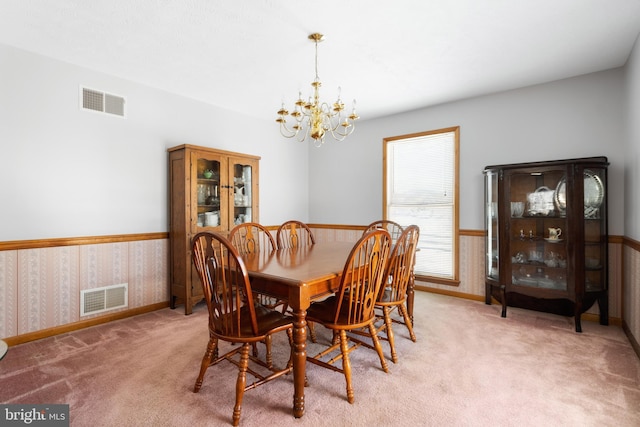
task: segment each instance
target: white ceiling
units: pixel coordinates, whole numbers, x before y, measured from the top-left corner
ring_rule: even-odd
[[[343,99],[349,107],[356,97],[359,116],[367,119],[460,99],[623,66],[640,31],[640,0],[323,0],[77,0],[0,0],[0,43],[16,47],[254,116],[273,120],[283,100],[290,109],[300,89],[305,97],[311,93],[310,83],[314,77],[314,45],[306,37],[315,31],[326,35],[319,47],[319,75],[322,81],[321,99],[333,103],[340,85]]]

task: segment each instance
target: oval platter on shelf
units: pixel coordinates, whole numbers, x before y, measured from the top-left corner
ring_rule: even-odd
[[[584,209],[586,218],[592,218],[597,212],[604,199],[604,187],[601,178],[596,174],[589,170],[584,170]],[[566,180],[564,177],[559,181],[554,194],[554,201],[557,208],[561,215],[564,215],[566,211]]]

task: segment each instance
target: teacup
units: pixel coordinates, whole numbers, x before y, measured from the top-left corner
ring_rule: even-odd
[[[559,228],[548,228],[549,239],[554,240],[559,239],[562,234],[562,230]]]

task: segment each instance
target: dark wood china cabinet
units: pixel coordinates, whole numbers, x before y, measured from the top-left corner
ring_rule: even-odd
[[[606,157],[586,158],[488,166],[485,170],[486,286],[485,303],[490,304],[493,297],[502,304],[502,317],[506,317],[507,305],[575,317],[575,331],[581,332],[581,314],[598,302],[600,324],[608,325],[608,241],[607,218],[607,172],[608,162]]]

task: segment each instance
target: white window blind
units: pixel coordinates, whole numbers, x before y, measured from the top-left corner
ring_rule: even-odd
[[[415,224],[420,227],[419,250],[417,254],[415,271],[417,275],[440,277],[446,279],[456,279],[457,240],[456,219],[456,177],[457,129],[395,139],[386,143],[386,213],[388,218],[404,225]]]

